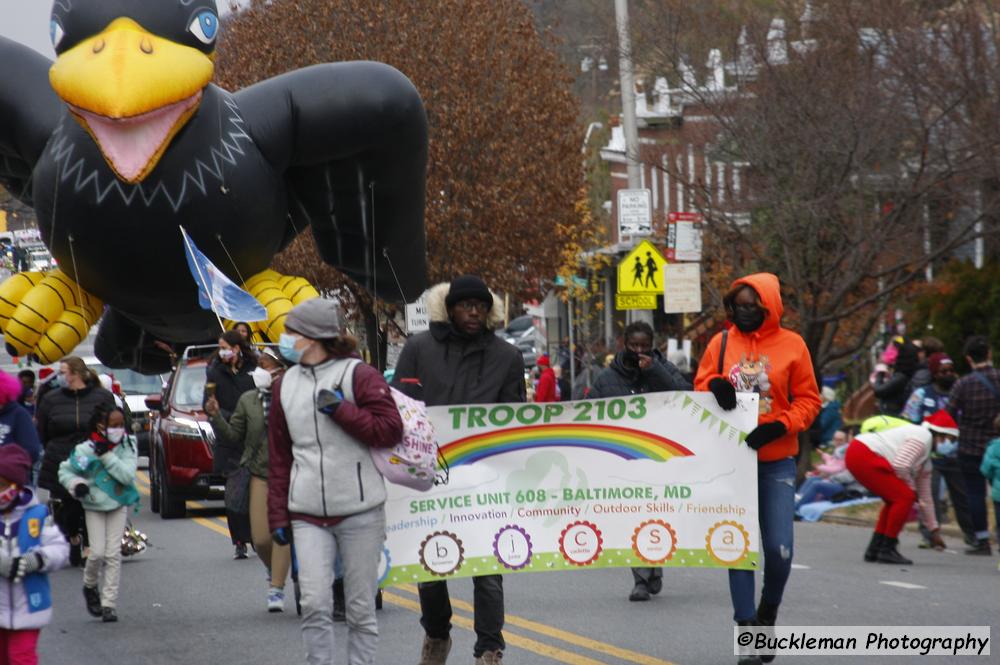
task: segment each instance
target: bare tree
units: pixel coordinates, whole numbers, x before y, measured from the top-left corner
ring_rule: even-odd
[[[642,59],[677,74],[684,100],[713,118],[716,132],[706,157],[714,162],[747,165],[746,196],[734,198],[731,180],[720,197],[717,180],[676,167],[672,161],[656,162],[693,192],[696,206],[704,213],[714,255],[705,264],[716,278],[765,269],[781,276],[790,317],[805,339],[818,369],[852,356],[865,347],[890,302],[939,260],[965,248],[992,227],[1000,207],[997,191],[998,103],[997,86],[1000,76],[996,4],[983,1],[951,3],[943,9],[928,9],[916,2],[841,0],[812,4],[794,36],[762,14],[744,16],[740,33],[715,34],[713,18],[670,2],[659,18],[667,23],[661,33],[687,35],[686,42],[643,42]],[[705,85],[678,45],[691,42],[691,32],[705,36],[701,44],[718,45],[731,56],[724,87]],[[783,3],[784,16],[800,16],[803,3]]]

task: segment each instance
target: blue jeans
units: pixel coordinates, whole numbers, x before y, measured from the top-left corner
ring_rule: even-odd
[[[830,500],[834,496],[839,493],[844,491],[844,486],[840,483],[833,481],[823,479],[819,477],[811,477],[806,479],[800,487],[798,492],[800,498],[795,505],[796,511],[802,505],[818,501]]]
[[[758,463],[758,504],[762,551],[764,564],[762,599],[770,604],[779,605],[791,570],[793,550],[793,534],[795,498],[796,462],[791,457],[775,461]],[[728,574],[735,621],[747,621],[756,618],[754,571],[730,569]]]
[[[964,455],[960,452],[958,458],[961,471],[964,481],[968,500],[969,514],[976,539],[989,539],[988,515],[986,506],[987,496],[987,481],[980,471],[983,456]]]

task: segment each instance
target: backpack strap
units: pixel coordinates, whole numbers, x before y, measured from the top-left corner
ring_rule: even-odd
[[[718,367],[718,373],[720,376],[724,376],[724,362],[728,338],[728,329],[724,329],[722,333],[719,356]]]
[[[1000,402],[1000,391],[991,379],[977,369],[971,374],[983,385],[984,385],[995,398]]]
[[[344,369],[335,385],[335,390],[340,391],[345,400],[354,403],[353,382],[353,374],[354,370],[362,361],[355,358],[347,358]]]

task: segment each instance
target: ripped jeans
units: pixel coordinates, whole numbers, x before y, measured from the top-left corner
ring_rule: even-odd
[[[780,604],[785,586],[789,577],[792,563],[795,498],[796,461],[791,457],[779,460],[758,463],[758,496],[759,518],[764,564],[762,599],[773,605]],[[753,620],[756,615],[754,587],[754,571],[729,569],[730,591],[735,614],[734,619],[738,621]]]

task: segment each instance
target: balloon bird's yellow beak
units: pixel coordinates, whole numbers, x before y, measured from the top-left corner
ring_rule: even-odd
[[[130,18],[118,18],[99,34],[84,40],[58,57],[50,71],[50,82],[56,93],[68,104],[73,115],[98,144],[108,164],[122,180],[131,183],[141,182],[153,170],[174,137],[197,110],[203,90],[213,78],[214,66],[212,58],[201,51],[163,38],[151,33]]]

